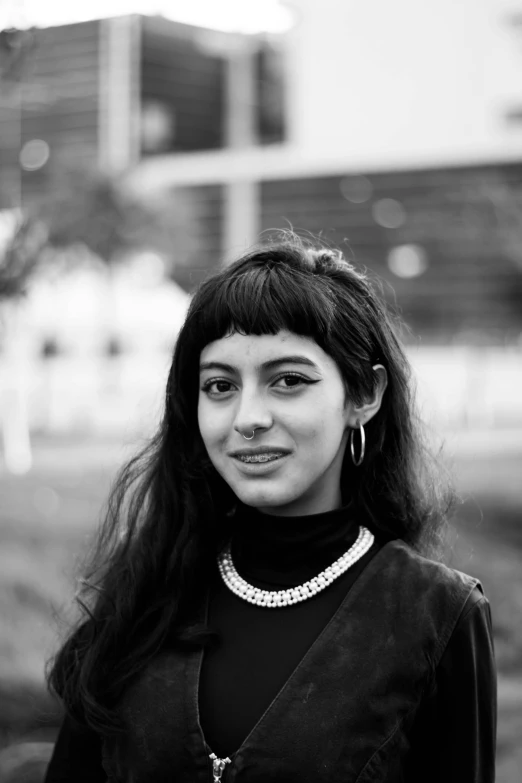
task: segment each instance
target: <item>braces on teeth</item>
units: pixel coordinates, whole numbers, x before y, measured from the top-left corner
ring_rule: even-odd
[[[266,454],[264,455],[241,455],[238,457],[241,461],[248,462],[265,462],[280,458],[283,455],[279,454]]]

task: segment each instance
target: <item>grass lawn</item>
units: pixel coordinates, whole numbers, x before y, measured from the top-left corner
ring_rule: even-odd
[[[70,616],[75,574],[98,519],[114,470],[108,470],[106,465],[76,468],[73,462],[60,468],[40,466],[27,475],[19,477],[0,474],[0,706],[0,746],[29,731],[33,732],[40,724],[35,724],[36,716],[48,711],[48,721],[43,721],[42,728],[56,722],[56,707],[42,689],[44,662],[54,651],[66,627],[65,618]]]
[[[53,737],[59,713],[43,687],[43,663],[56,647],[71,608],[75,572],[98,519],[122,450],[115,444],[42,443],[36,445],[35,466],[29,474],[18,478],[0,473],[0,747],[23,737],[40,738]],[[486,453],[467,455],[456,458],[455,467],[459,485],[466,499],[458,511],[452,534],[453,543],[450,564],[481,579],[492,606],[499,677],[499,709],[498,783],[517,783],[522,777],[522,748],[518,748],[522,729],[522,447],[520,454],[497,455],[491,460]]]

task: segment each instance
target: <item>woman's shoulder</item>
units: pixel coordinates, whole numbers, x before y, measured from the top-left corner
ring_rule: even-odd
[[[366,569],[366,578],[359,584],[358,595],[361,615],[370,617],[379,629],[388,628],[407,657],[408,650],[421,649],[427,655],[433,666],[436,666],[461,619],[468,615],[468,610],[481,601],[482,591],[479,580],[438,561],[425,556],[403,541],[396,539],[384,543]]]
[[[479,579],[420,553],[401,539],[395,539],[384,544],[379,553],[380,567],[379,571],[390,589],[398,598],[402,595],[406,600],[414,596],[416,600],[424,603],[451,609],[458,614],[469,602],[476,603],[483,595],[483,589]]]
[[[419,552],[411,545],[400,539],[394,539],[385,544],[387,558],[396,560],[404,569],[405,565],[415,573],[424,574],[430,578],[435,578],[453,584],[462,584],[471,589],[476,588],[483,593],[480,581],[476,577],[454,568],[441,560],[435,559]]]

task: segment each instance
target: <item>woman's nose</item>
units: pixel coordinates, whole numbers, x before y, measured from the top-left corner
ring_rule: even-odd
[[[272,424],[272,415],[262,395],[252,393],[244,392],[241,396],[234,420],[234,429],[241,434],[249,434],[256,430],[263,429],[265,430],[270,428]]]

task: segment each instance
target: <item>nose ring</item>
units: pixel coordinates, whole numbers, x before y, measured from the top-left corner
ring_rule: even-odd
[[[251,440],[254,438],[255,434],[255,429],[254,429],[251,436],[247,436],[242,433],[243,438],[247,440]]]

